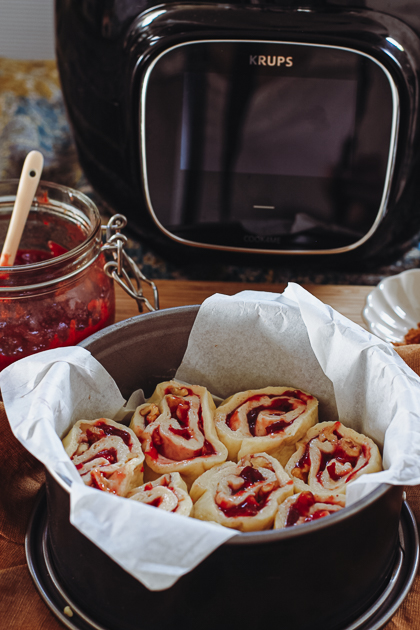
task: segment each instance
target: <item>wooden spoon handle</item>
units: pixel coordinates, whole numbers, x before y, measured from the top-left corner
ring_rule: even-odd
[[[19,245],[26,222],[41,175],[43,166],[43,155],[38,151],[31,151],[27,156],[23,165],[21,176],[19,182],[16,198],[0,259],[0,266],[13,266]]]

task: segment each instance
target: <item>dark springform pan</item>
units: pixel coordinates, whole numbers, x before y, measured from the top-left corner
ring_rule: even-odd
[[[289,529],[250,533],[238,533],[168,590],[152,592],[127,573],[69,523],[69,494],[53,476],[47,475],[48,548],[56,572],[64,589],[75,602],[102,626],[110,630],[193,630],[258,629],[277,627],[289,630],[341,630],[348,627],[374,604],[389,582],[399,550],[398,533],[403,495],[403,488],[383,485],[355,504],[325,519]],[[157,383],[173,377],[187,347],[189,333],[198,312],[198,306],[176,308],[138,316],[110,327],[81,343],[112,375],[126,398],[141,386],[149,396]]]

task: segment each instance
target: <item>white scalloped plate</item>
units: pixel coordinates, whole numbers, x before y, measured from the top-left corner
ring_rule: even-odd
[[[412,269],[384,279],[369,294],[362,314],[369,331],[388,342],[402,342],[407,332],[412,328],[416,328],[420,320],[420,269]]]

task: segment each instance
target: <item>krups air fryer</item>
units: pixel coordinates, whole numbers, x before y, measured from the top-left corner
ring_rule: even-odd
[[[420,140],[419,133],[420,9],[402,0],[275,2],[168,2],[161,4],[131,0],[56,0],[57,57],[64,97],[82,167],[93,186],[116,211],[124,213],[135,230],[150,242],[182,252],[227,252],[234,261],[237,254],[319,258],[334,262],[397,257],[407,250],[420,228]]]

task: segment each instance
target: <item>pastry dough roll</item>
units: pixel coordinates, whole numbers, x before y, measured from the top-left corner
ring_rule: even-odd
[[[190,495],[194,503],[192,516],[198,519],[216,522],[227,527],[237,529],[243,532],[266,530],[272,527],[278,505],[293,493],[293,482],[276,459],[264,453],[245,455],[238,463],[232,462],[226,462],[207,471],[196,480],[191,488]]]
[[[382,462],[379,450],[375,443],[368,437],[342,425],[339,421],[320,423],[310,429],[305,437],[298,443],[296,452],[290,459],[285,468],[294,481],[296,491],[305,491],[309,490],[320,495],[345,493],[347,484],[363,474],[372,473],[382,470]]]
[[[101,418],[94,420],[81,420],[77,422],[63,440],[64,448],[81,476],[85,484],[96,488],[123,496],[132,488],[143,483],[144,457],[139,440],[131,429],[110,419]]]
[[[345,499],[343,495],[330,495],[320,496],[309,491],[305,491],[293,495],[285,500],[279,507],[275,518],[274,525],[274,529],[284,528],[314,521],[334,513],[345,507]]]
[[[147,466],[145,479],[150,480],[169,472],[179,472],[189,487],[197,477],[210,468],[225,461],[227,457],[227,449],[218,438],[214,424],[215,403],[206,388],[195,385],[185,385],[173,380],[158,385],[151,398],[145,403],[137,408],[131,421],[130,426],[141,442]]]
[[[318,420],[318,402],[316,398],[309,394],[298,389],[287,387],[268,387],[263,389],[245,391],[236,394],[225,400],[217,409],[215,415],[215,421],[217,432],[221,441],[225,444],[228,450],[228,458],[235,461],[250,453],[265,452],[273,456],[284,466],[295,451],[295,445]]]
[[[186,516],[190,515],[193,503],[188,493],[186,485],[178,472],[169,473],[160,477],[156,480],[143,485],[130,491],[127,495],[128,498],[171,512]]]

